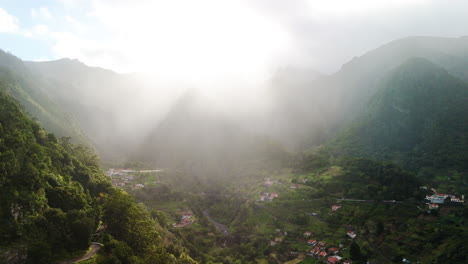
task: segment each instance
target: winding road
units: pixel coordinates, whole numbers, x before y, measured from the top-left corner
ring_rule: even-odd
[[[209,221],[215,225],[216,229],[222,233],[226,236],[228,236],[230,234],[229,229],[226,225],[216,222],[215,220],[211,218],[207,210],[204,210],[203,213],[204,216],[208,218]]]
[[[90,250],[82,256],[76,259],[61,262],[58,264],[63,264],[78,263],[89,259],[93,257],[97,254],[100,249],[102,245],[98,243],[92,243],[90,247]]]

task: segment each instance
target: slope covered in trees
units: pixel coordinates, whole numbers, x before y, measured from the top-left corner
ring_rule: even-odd
[[[129,195],[121,191],[111,189],[109,178],[102,173],[97,156],[83,146],[75,146],[70,143],[68,138],[57,139],[54,134],[47,133],[38,123],[30,119],[16,101],[6,93],[11,85],[4,80],[0,85],[0,253],[0,263],[51,263],[58,257],[80,250],[87,249],[92,238],[105,242],[104,251],[97,263],[193,263],[190,257],[186,256],[182,247],[172,247],[172,252],[167,252],[159,233],[168,232],[158,224],[144,207],[137,205]],[[102,220],[101,227],[107,227],[98,237],[92,236]]]
[[[50,80],[39,74],[36,74],[32,71],[18,58],[10,54],[0,50],[0,80],[3,92],[8,94],[14,98],[22,104],[28,114],[39,121],[44,128],[59,136],[67,136],[71,137],[75,143],[80,143],[92,147],[90,140],[86,134],[82,129],[76,118],[67,111],[55,100],[51,96],[47,89],[56,89],[62,85]]]
[[[466,172],[468,162],[466,150],[468,149],[468,123],[466,99],[468,95],[468,84],[452,76],[445,70],[424,59],[415,58],[409,60],[393,72],[387,79],[377,94],[371,99],[365,112],[346,130],[339,135],[330,146],[333,152],[341,155],[366,157],[382,160],[396,161],[406,168],[415,171],[424,167],[428,167],[438,170],[453,170]]]

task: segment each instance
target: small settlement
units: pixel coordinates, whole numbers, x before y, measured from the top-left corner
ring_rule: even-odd
[[[195,221],[193,217],[193,213],[190,209],[189,211],[184,212],[181,217],[181,219],[179,223],[174,223],[172,227],[181,228],[188,226],[189,226]]]
[[[274,192],[268,193],[270,192],[265,192],[261,194],[260,195],[258,201],[272,201],[273,199],[278,197],[279,195],[278,193]],[[266,177],[265,176],[263,185],[266,189],[267,188],[271,186],[275,183],[279,183],[277,181],[273,181],[272,178],[268,177]]]
[[[338,247],[332,246],[327,247],[327,244],[323,241],[319,241],[316,239],[309,239],[307,242],[308,245],[312,247],[307,254],[312,257],[314,257],[323,261],[330,264],[335,264],[340,262],[345,263],[351,263],[351,260],[345,260],[339,255],[340,251],[344,250],[344,247],[341,243]],[[309,237],[313,235],[311,231],[304,232],[304,236]]]
[[[430,195],[426,195],[426,200],[428,200],[427,204],[429,209],[432,210],[436,210],[441,206],[462,206],[464,203],[464,195],[461,195],[461,198],[455,196],[455,195],[451,194],[447,194],[437,193],[433,188],[434,194]]]
[[[113,186],[122,188],[125,187],[130,187],[136,189],[140,189],[145,187],[145,185],[140,182],[139,181],[138,175],[142,173],[151,173],[160,172],[163,170],[142,170],[122,169],[118,169],[110,168],[105,174],[111,178],[112,184]]]

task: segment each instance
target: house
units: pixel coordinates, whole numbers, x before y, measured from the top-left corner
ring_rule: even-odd
[[[318,246],[321,246],[322,247],[326,245],[326,243],[322,241],[320,241],[319,243],[318,241]]]
[[[319,247],[314,247],[314,248],[310,250],[310,253],[315,255],[319,253],[321,251]]]
[[[435,193],[429,196],[427,194],[425,199],[430,201],[433,204],[443,204],[445,203],[447,198],[448,198],[451,200],[447,202],[460,203],[464,203],[464,195],[462,195],[461,199],[452,194]]]
[[[353,239],[357,236],[355,232],[353,231],[348,231],[347,234],[347,236],[351,238],[352,239]]]
[[[271,186],[272,185],[271,178],[267,177],[265,177],[264,180],[264,186],[267,187]]]
[[[437,204],[432,203],[428,204],[428,206],[430,210],[434,210],[438,209],[439,205]]]
[[[345,260],[341,263],[344,264],[352,264],[352,261],[350,260]]]
[[[339,251],[339,249],[334,247],[328,249],[329,254],[337,254]]]
[[[135,184],[134,187],[137,188],[142,188],[145,186],[142,184]]]
[[[271,199],[278,197],[280,195],[277,193],[271,193],[270,196]]]
[[[327,255],[328,254],[324,251],[322,251],[317,255],[320,257],[326,257]]]
[[[338,258],[334,257],[329,257],[327,260],[329,264],[334,264],[338,263],[339,259],[338,261]]]
[[[315,239],[311,239],[309,240],[308,240],[307,244],[308,242],[308,244],[313,246],[314,245],[317,243]]]
[[[282,238],[278,237],[275,237],[275,242],[282,242]]]
[[[294,184],[289,187],[292,189],[297,189],[298,187],[298,186]]]
[[[266,196],[262,194],[263,195],[260,195],[259,201],[265,201]]]
[[[332,205],[332,210],[335,211],[341,208],[341,206],[339,205]]]
[[[270,246],[275,246],[276,244],[276,242],[274,241],[270,241]]]
[[[311,231],[306,231],[305,233],[304,231],[304,236],[308,236],[307,237],[312,235]]]

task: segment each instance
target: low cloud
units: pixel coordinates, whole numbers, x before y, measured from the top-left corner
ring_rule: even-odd
[[[17,33],[19,30],[18,21],[16,17],[10,14],[6,11],[4,9],[0,8],[0,33]]]
[[[32,8],[30,11],[31,17],[34,19],[50,20],[54,18],[48,8],[44,7],[39,7],[41,8]]]

